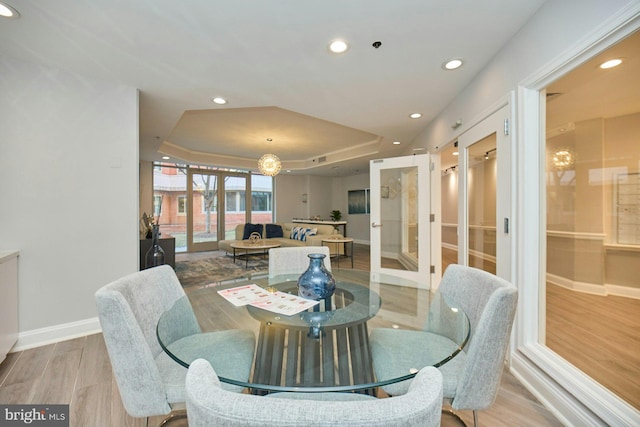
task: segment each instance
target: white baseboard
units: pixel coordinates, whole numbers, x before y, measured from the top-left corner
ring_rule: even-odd
[[[564,288],[576,291],[595,295],[604,296],[612,295],[635,299],[640,299],[640,288],[635,288],[624,286],[609,284],[599,285],[583,282],[574,281],[561,276],[551,274],[547,273],[546,277],[548,282],[555,284]]]
[[[640,288],[634,288],[630,287],[611,284],[604,284],[608,295],[612,295],[630,298],[636,299],[640,299]]]
[[[9,352],[16,352],[25,350],[67,340],[89,335],[101,332],[101,328],[97,317],[89,319],[32,330],[19,333],[17,342]]]

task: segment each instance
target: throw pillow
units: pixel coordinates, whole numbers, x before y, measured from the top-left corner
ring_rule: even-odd
[[[244,229],[243,236],[243,240],[247,240],[253,232],[257,232],[258,233],[262,236],[263,225],[261,224],[256,224],[246,223]]]
[[[290,238],[296,240],[302,241],[306,241],[307,237],[312,236],[317,234],[317,228],[308,228],[296,226],[291,229],[291,233]]]
[[[282,238],[283,236],[283,230],[281,225],[275,224],[267,224],[265,225],[266,229],[266,238]]]

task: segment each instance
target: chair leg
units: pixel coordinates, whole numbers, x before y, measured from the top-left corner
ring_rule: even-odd
[[[172,411],[167,417],[162,420],[158,426],[159,427],[164,427],[169,425],[169,427],[170,427],[170,423],[178,419],[185,419],[187,418],[187,414],[186,410],[178,410],[176,411]]]
[[[450,416],[456,419],[457,422],[461,425],[465,427],[466,427],[466,423],[460,417],[460,416],[451,409],[445,409],[443,408],[441,412],[442,414]]]
[[[460,417],[460,416],[451,409],[445,409],[443,408],[441,412],[445,415],[451,416],[457,420],[457,422],[466,427],[466,423]],[[473,409],[473,415],[474,427],[478,427],[478,418],[477,411]]]

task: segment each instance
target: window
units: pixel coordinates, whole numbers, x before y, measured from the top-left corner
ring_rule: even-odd
[[[154,217],[156,218],[160,217],[162,209],[162,204],[163,196],[159,195],[154,195],[153,200],[153,207]]]
[[[226,191],[226,212],[244,212],[246,208],[245,197],[245,191]]]
[[[262,212],[271,211],[272,202],[271,199],[271,192],[261,191],[252,191],[252,208],[253,212],[258,211]]]
[[[178,215],[186,215],[186,196],[182,195],[184,196],[178,196],[177,199],[177,211]]]

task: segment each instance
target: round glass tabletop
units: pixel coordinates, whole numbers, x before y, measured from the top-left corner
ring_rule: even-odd
[[[415,282],[391,276],[375,275],[365,271],[334,269],[332,273],[336,281],[336,291],[330,299],[308,307],[309,301],[297,297],[297,276],[249,277],[188,291],[159,320],[156,331],[160,345],[171,361],[186,367],[196,358],[203,358],[211,363],[222,382],[251,389],[255,393],[291,391],[301,392],[354,391],[373,393],[374,388],[404,381],[411,378],[424,366],[439,366],[451,360],[463,349],[469,337],[469,322],[462,310],[450,305],[441,295],[422,288]],[[255,338],[255,346],[244,347],[243,354],[233,349],[234,337],[242,330]],[[385,355],[402,353],[400,346],[410,346],[413,354],[418,347],[418,357],[407,358],[406,365]]]

